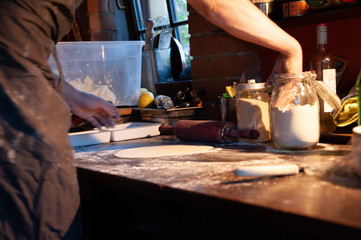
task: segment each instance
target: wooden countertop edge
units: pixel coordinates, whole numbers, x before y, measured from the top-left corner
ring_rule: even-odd
[[[191,224],[196,224],[200,219],[209,214],[209,218],[213,221],[223,221],[222,225],[227,222],[230,225],[232,221],[240,224],[244,221],[266,227],[277,228],[314,237],[329,239],[353,237],[361,235],[361,228],[341,224],[279,210],[272,209],[268,207],[256,205],[230,199],[194,192],[178,189],[168,186],[164,186],[148,182],[94,171],[77,167],[79,182],[82,187],[86,181],[92,188],[96,184],[109,187],[115,191],[125,191],[129,194],[134,194],[138,197],[140,195],[144,197],[144,201],[149,198],[157,202],[155,205],[163,204],[167,202],[191,209],[192,214],[189,221],[196,221]],[[102,203],[108,203],[107,199],[103,199],[99,202],[106,201]]]

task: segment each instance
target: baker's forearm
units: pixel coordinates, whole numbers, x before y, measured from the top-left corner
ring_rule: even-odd
[[[192,7],[209,21],[223,29],[235,37],[245,40],[279,52],[288,57],[293,56],[302,57],[302,50],[297,40],[285,32],[272,21],[249,0],[188,0],[188,2]]]
[[[77,89],[76,89],[71,85],[67,82],[65,80],[62,89],[62,91],[64,95],[65,99],[71,109],[73,106],[73,104],[79,96],[79,93]]]
[[[76,115],[88,121],[95,127],[100,129],[102,125],[103,126],[110,127],[114,126],[115,122],[119,117],[116,107],[102,99],[94,95],[79,91],[65,81],[62,89],[66,100],[72,112]]]

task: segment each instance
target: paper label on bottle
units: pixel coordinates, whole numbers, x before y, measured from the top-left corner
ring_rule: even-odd
[[[323,69],[323,81],[335,94],[336,92],[336,69]],[[331,112],[332,110],[332,108],[328,103],[324,102],[324,112]]]

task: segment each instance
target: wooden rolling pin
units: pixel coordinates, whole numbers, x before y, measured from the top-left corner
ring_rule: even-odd
[[[189,141],[214,142],[227,143],[235,141],[238,138],[257,139],[259,136],[259,131],[252,129],[236,129],[235,125],[231,122],[223,121],[194,120],[193,120],[181,120],[176,123],[174,127],[167,125],[162,125],[158,128],[161,134],[175,134],[180,140]]]

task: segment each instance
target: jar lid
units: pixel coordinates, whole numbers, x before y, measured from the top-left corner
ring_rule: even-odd
[[[304,72],[300,74],[289,73],[285,73],[275,74],[274,76],[274,80],[275,82],[284,81],[288,81],[295,80],[299,81],[303,79],[305,77],[310,76],[313,74],[310,72]]]
[[[237,84],[236,89],[237,87],[237,91],[248,90],[254,90],[265,89],[266,87],[265,88],[265,83],[256,83],[256,81],[255,79],[251,79],[247,81],[249,83],[243,83]]]
[[[326,102],[335,110],[340,110],[341,108],[341,101],[337,94],[332,91],[323,81],[319,81],[315,80],[313,81],[315,84],[315,88],[318,95]]]

